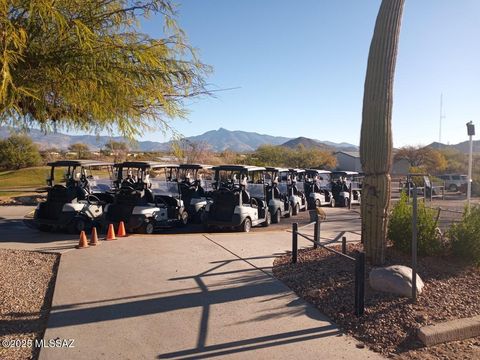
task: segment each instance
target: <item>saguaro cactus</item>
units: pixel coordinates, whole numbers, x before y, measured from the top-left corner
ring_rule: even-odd
[[[376,22],[373,36],[370,47],[364,89],[360,150],[360,157],[365,177],[363,185],[361,210],[362,214],[362,239],[364,243],[366,254],[371,263],[378,265],[384,263],[384,256],[388,222],[388,209],[390,201],[390,174],[392,159],[392,142],[391,121],[393,98],[393,85],[394,75],[404,0],[382,0]]]

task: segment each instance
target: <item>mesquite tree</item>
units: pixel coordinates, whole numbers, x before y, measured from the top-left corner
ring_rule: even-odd
[[[362,238],[367,256],[372,264],[378,265],[384,263],[384,256],[388,222],[388,209],[390,201],[390,173],[392,161],[392,139],[391,122],[393,99],[393,83],[404,0],[383,0],[378,14],[370,47],[364,90],[360,150],[361,161],[365,177],[363,185],[363,195],[361,208],[362,214]]]

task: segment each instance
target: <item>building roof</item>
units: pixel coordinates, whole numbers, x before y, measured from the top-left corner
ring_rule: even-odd
[[[360,154],[359,151],[339,151],[334,153],[336,155],[341,153],[354,158],[360,158]]]

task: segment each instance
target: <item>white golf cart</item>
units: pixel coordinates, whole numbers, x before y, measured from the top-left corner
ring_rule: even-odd
[[[321,206],[328,205],[335,208],[335,199],[332,193],[331,186],[331,172],[326,170],[311,169],[307,169],[305,175],[306,173],[305,192],[307,197],[308,205],[309,209],[314,209]]]
[[[264,178],[265,167],[234,165],[223,165],[211,168],[215,173],[212,196],[212,202],[208,202],[205,208],[203,220],[205,229],[209,230],[215,227],[222,228],[234,228],[239,231],[249,232],[252,226],[260,225],[269,226],[271,222],[271,214],[268,208]]]
[[[117,172],[117,189],[114,202],[106,206],[104,220],[105,226],[111,223],[117,224],[122,220],[125,224],[126,230],[130,232],[138,232],[150,234],[161,228],[179,226],[185,226],[188,221],[188,214],[185,210],[180,195],[177,182],[172,180],[167,171],[173,166],[147,161],[134,161],[115,164]]]
[[[288,174],[280,173],[280,177],[281,179],[285,178],[286,179],[289,196],[290,203],[292,208],[292,215],[298,215],[300,211],[306,211],[308,205],[307,198],[305,194],[305,170],[303,169],[290,168]]]
[[[110,163],[87,160],[61,160],[46,164],[51,167],[46,186],[47,197],[46,201],[38,204],[33,216],[32,225],[42,231],[66,230],[71,233],[78,233],[84,230],[88,230],[93,226],[99,226],[104,206],[113,200],[112,194],[108,194],[112,186],[112,164]],[[59,175],[59,169],[64,169],[62,179],[55,179],[55,174]]]
[[[285,175],[289,173],[288,169],[275,167],[266,167],[265,179],[266,183],[267,199],[269,210],[272,215],[272,223],[279,223],[282,216],[285,217],[290,217],[292,214],[292,207],[289,200],[288,187]]]
[[[361,192],[362,178],[358,172],[350,171],[333,171],[332,174],[332,189],[333,195],[337,205],[343,207],[348,207],[351,203],[352,205],[361,203]]]

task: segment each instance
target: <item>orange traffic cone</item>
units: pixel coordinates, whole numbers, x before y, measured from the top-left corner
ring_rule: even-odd
[[[96,227],[93,227],[92,229],[91,238],[89,244],[90,246],[94,246],[99,245],[98,234],[97,236],[97,231]]]
[[[81,231],[80,236],[79,244],[75,247],[78,249],[88,248],[89,246],[88,241],[86,236],[85,231]]]
[[[106,239],[104,239],[108,241],[112,240],[116,240],[116,238],[113,224],[109,224],[107,235]]]
[[[124,223],[123,221],[120,221],[119,225],[118,230],[117,236],[120,237],[125,237],[127,236]]]

